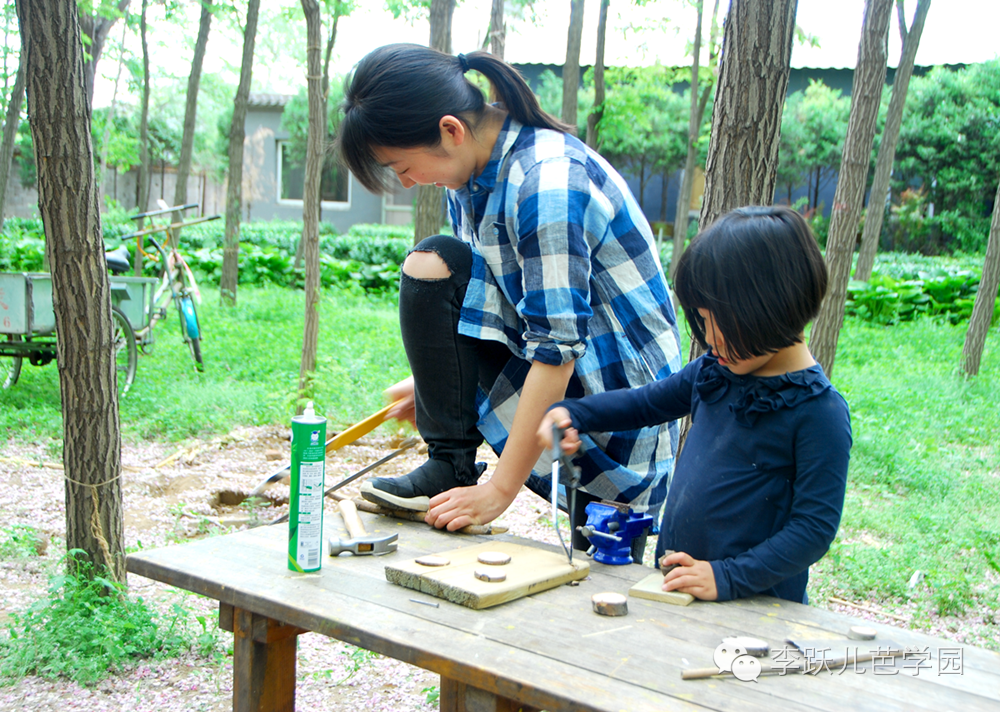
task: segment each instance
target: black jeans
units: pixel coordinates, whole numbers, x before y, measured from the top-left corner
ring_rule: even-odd
[[[433,252],[443,260],[452,275],[444,279],[419,279],[402,272],[399,297],[401,334],[414,382],[416,421],[418,431],[427,444],[430,459],[449,461],[457,479],[465,485],[474,484],[480,475],[475,465],[476,450],[484,440],[477,427],[478,417],[476,398],[479,386],[488,393],[506,365],[514,356],[506,345],[495,341],[475,339],[458,333],[460,313],[472,271],[472,251],[469,245],[454,237],[439,235],[423,239],[412,252]],[[573,523],[573,548],[586,551],[590,543],[575,528],[586,523],[585,504],[599,499],[579,490]],[[550,481],[530,476],[527,486],[547,501],[550,496]],[[640,562],[645,536],[633,548],[633,557]]]

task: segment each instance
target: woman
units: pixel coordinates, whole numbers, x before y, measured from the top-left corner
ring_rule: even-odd
[[[446,188],[454,236],[432,236],[416,246],[402,265],[399,322],[413,377],[387,390],[400,404],[389,415],[413,421],[429,447],[429,461],[405,477],[371,479],[361,490],[366,499],[427,512],[427,522],[450,530],[491,521],[508,508],[522,484],[547,497],[550,462],[534,435],[547,408],[562,398],[645,384],[679,370],[680,362],[675,315],[649,227],[627,185],[606,161],[569,133],[569,128],[541,110],[529,87],[513,67],[484,51],[455,57],[418,45],[390,45],[373,51],[360,62],[347,88],[339,141],[342,158],[360,182],[374,192],[382,191],[394,172],[404,187],[432,184]],[[580,458],[583,500],[613,499],[656,516],[662,504],[676,444],[676,425],[584,435],[586,453]],[[490,480],[477,486],[483,468],[475,462],[475,450],[485,437],[500,457]],[[480,90],[463,76],[471,68],[488,78],[497,103],[487,105]]]

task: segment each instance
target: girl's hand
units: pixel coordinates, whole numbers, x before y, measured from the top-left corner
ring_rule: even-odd
[[[565,430],[562,442],[562,447],[565,452],[572,454],[578,450],[581,444],[577,430],[572,427],[572,420],[568,409],[558,407],[550,410],[546,413],[541,422],[537,433],[538,441],[545,449],[552,449],[552,435],[553,425],[557,425]]]
[[[395,403],[394,407],[387,413],[387,419],[394,419],[408,422],[415,427],[415,413],[414,382],[412,376],[389,387],[384,393],[390,403]]]
[[[675,568],[665,575],[662,590],[688,593],[701,600],[712,601],[717,600],[718,594],[714,577],[714,572],[710,563],[706,561],[698,560],[683,552],[676,552],[663,558],[661,562],[661,567],[677,564]]]

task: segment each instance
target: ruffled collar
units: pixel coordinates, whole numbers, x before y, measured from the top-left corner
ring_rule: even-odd
[[[778,376],[760,377],[749,375],[738,375],[718,364],[718,358],[710,353],[700,357],[703,362],[696,381],[695,386],[701,400],[706,403],[714,403],[723,398],[731,388],[739,389],[729,407],[739,425],[751,428],[760,414],[794,407],[823,393],[833,387],[818,364],[803,370],[786,373]]]

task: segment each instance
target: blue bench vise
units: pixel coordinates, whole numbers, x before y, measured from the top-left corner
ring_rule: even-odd
[[[621,505],[601,502],[592,502],[586,505],[587,522],[584,526],[578,527],[578,531],[590,540],[591,546],[586,553],[600,563],[612,565],[625,565],[633,563],[631,552],[631,546],[634,539],[642,535],[653,523],[653,518],[646,514],[637,514],[625,505]]]

